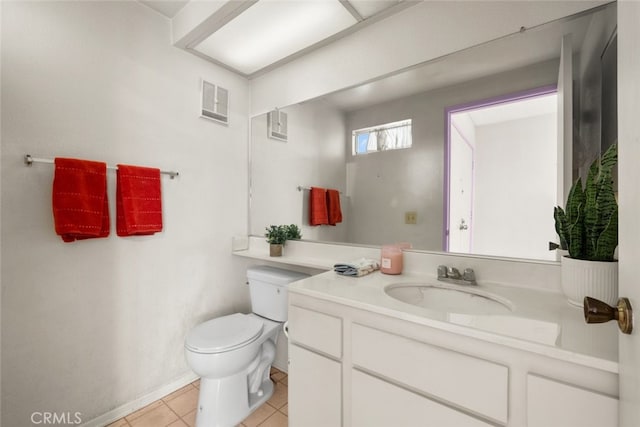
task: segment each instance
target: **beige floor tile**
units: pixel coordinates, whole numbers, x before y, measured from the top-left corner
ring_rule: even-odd
[[[194,389],[194,387],[190,384],[187,385],[177,390],[162,398],[165,402],[166,402],[175,398],[181,395],[182,394]]]
[[[278,409],[288,402],[288,387],[281,383],[275,383],[274,391],[272,397],[266,402],[269,404]]]
[[[106,426],[107,427],[128,427],[129,425],[127,421],[123,418],[121,419],[116,421]]]
[[[279,381],[283,384],[288,386],[288,375],[281,380]]]
[[[196,420],[197,410],[193,410],[181,418],[186,422],[186,424],[190,427],[195,427],[196,424]]]
[[[271,379],[275,382],[276,382],[280,381],[286,377],[287,377],[287,374],[283,372],[279,371],[271,374]]]
[[[147,412],[146,413],[130,422],[131,427],[162,427],[167,426],[178,419],[178,416],[169,407],[163,404],[156,408]]]
[[[189,390],[166,402],[167,405],[181,417],[184,416],[197,408],[197,404],[198,400],[199,390],[193,387]]]
[[[288,417],[279,412],[276,412],[265,421],[258,426],[261,427],[288,427]]]
[[[288,416],[288,403],[286,404],[282,407],[279,410],[279,411]]]
[[[193,382],[192,385],[197,388],[200,388],[200,379],[197,379],[199,380]]]
[[[277,411],[275,408],[267,404],[263,404],[247,418],[241,423],[248,427],[255,427],[257,426]]]
[[[177,420],[167,426],[168,427],[188,427],[186,423],[180,419]]]
[[[164,403],[160,400],[158,400],[126,416],[125,419],[130,423],[134,420],[140,417],[146,413],[159,407],[164,405]]]

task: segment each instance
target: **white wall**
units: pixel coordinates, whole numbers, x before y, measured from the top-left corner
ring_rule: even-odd
[[[557,117],[555,113],[476,127],[476,134],[473,222],[473,242],[472,253],[521,258],[555,260],[555,251],[548,251],[548,242],[556,240],[553,212],[556,200],[557,164]]]
[[[247,81],[171,46],[169,21],[137,2],[2,2],[2,238],[2,422],[6,427],[31,425],[28,418],[33,411],[81,412],[85,422],[191,374],[183,355],[183,339],[190,326],[214,316],[250,309],[244,274],[245,264],[231,255],[231,236],[246,233],[249,87]],[[138,164],[178,170],[181,175],[176,181],[163,177],[164,232],[150,237],[119,238],[115,234],[115,179],[112,173],[108,181],[113,234],[109,238],[65,244],[54,232],[51,209],[52,165],[37,164],[26,168],[21,159],[26,152],[38,157],[68,156],[117,163]],[[230,126],[226,127],[198,117],[199,84],[202,76],[231,90]]]
[[[372,25],[252,80],[252,115],[260,114],[276,107],[283,107],[361,83],[410,66],[519,31],[521,27],[529,28],[607,3],[607,1],[455,1],[427,0]]]
[[[265,227],[279,224],[296,224],[301,226],[303,238],[313,240],[336,241],[344,241],[346,237],[347,224],[349,220],[348,201],[346,197],[345,144],[345,120],[342,113],[322,102],[314,102],[291,106],[281,110],[288,114],[288,142],[278,141],[267,137],[267,114],[251,118],[251,172],[251,233],[260,236],[264,235]],[[309,226],[309,191],[297,191],[298,186],[308,187],[312,186],[337,189],[344,193],[341,198],[343,222],[333,226]]]
[[[445,122],[444,111],[447,107],[507,94],[555,83],[557,78],[558,61],[553,60],[524,68],[397,100],[349,113],[347,117],[347,131],[409,118],[413,119],[413,147],[409,149],[375,153],[364,156],[347,156],[347,166],[352,218],[359,219],[349,224],[348,238],[351,243],[382,244],[398,241],[411,241],[415,248],[430,250],[442,250],[444,152],[445,142]],[[417,211],[417,225],[404,225],[404,211]]]

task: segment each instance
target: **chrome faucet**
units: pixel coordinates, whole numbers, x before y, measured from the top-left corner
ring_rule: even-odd
[[[453,267],[448,267],[444,265],[439,265],[437,271],[437,279],[444,282],[462,285],[477,285],[475,274],[474,270],[470,268],[466,268],[462,274],[459,271],[459,270]]]

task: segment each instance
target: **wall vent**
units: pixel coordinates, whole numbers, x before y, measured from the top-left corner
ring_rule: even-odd
[[[215,121],[224,124],[228,124],[228,103],[229,101],[228,90],[204,80],[202,80],[201,97],[201,117]]]
[[[268,113],[268,137],[274,139],[286,142],[288,137],[287,128],[288,125],[287,120],[287,114],[277,109]]]

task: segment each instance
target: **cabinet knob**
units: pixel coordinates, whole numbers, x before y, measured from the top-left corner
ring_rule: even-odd
[[[612,307],[602,301],[586,296],[583,302],[583,310],[586,323],[604,323],[613,320],[617,320],[620,331],[626,334],[631,334],[633,327],[633,311],[630,302],[628,298],[619,298],[616,307]]]

